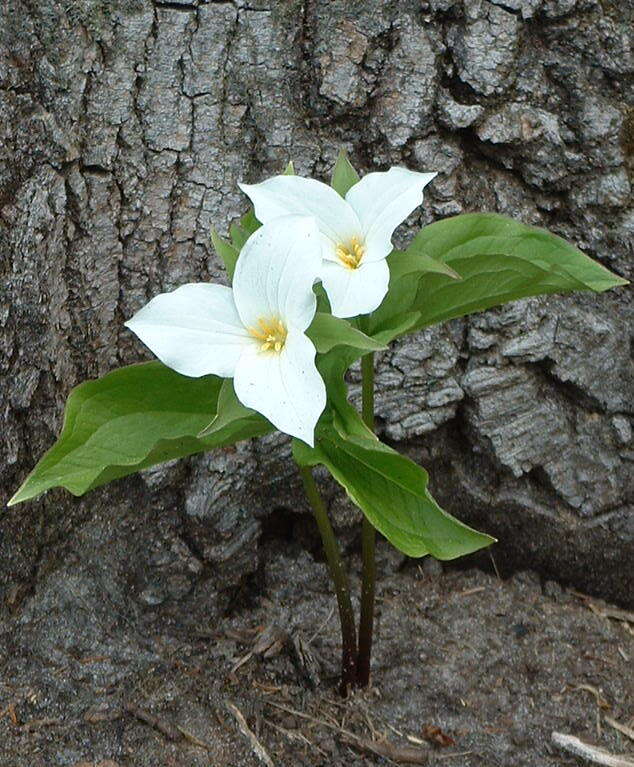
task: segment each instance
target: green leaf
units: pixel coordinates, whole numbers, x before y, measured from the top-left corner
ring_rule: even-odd
[[[248,211],[240,218],[239,223],[233,223],[230,227],[230,231],[231,243],[234,248],[239,253],[249,237],[262,225],[255,216],[254,210],[251,206]]]
[[[261,225],[260,221],[255,216],[254,208],[250,207],[240,220],[240,226],[247,235],[247,237],[254,233]]]
[[[349,161],[345,149],[341,148],[331,178],[331,186],[344,198],[349,189],[357,183],[360,179],[359,175]]]
[[[118,369],[99,379],[86,382],[73,389],[67,401],[62,432],[56,443],[42,458],[9,503],[13,505],[35,497],[55,486],[64,487],[77,496],[93,488],[161,462],[189,455],[268,433],[273,427],[262,417],[254,416],[223,426],[204,439],[196,438],[217,411],[218,399],[223,379],[213,376],[190,378],[178,374],[156,361]]]
[[[344,374],[350,361],[331,354],[319,359],[319,369],[327,384],[328,406],[317,427],[315,449],[297,440],[293,440],[293,453],[296,461],[302,466],[312,466],[318,463],[324,464],[373,525],[397,548],[410,556],[418,557],[429,553],[440,559],[449,559],[467,554],[492,543],[493,539],[468,527],[440,509],[427,489],[428,475],[424,470],[377,439],[348,400]]]
[[[429,554],[438,559],[447,560],[471,553],[493,543],[494,539],[465,525],[441,509],[427,490],[428,478],[427,472],[408,459],[371,436],[364,437],[356,434],[344,436],[333,428],[321,425],[315,449],[297,440],[293,440],[293,453],[296,461],[303,466],[325,465],[350,498],[361,510],[375,528],[380,532],[399,550],[411,557],[420,557]]]
[[[306,333],[313,343],[318,353],[323,354],[338,346],[347,346],[365,353],[378,350],[384,349],[385,347],[353,326],[347,320],[335,317],[329,313],[317,312],[311,324]]]
[[[295,175],[294,163],[290,159],[283,173],[283,175]]]
[[[231,246],[239,253],[242,249],[250,234],[246,229],[242,227],[240,223],[232,223],[230,227]]]
[[[233,276],[239,253],[239,251],[230,243],[220,237],[214,228],[211,228],[210,235],[213,246],[217,254],[222,261],[231,280]]]
[[[466,214],[441,221],[424,228],[414,239],[409,249],[425,253],[452,266],[482,255],[506,255],[516,257],[552,274],[554,283],[560,281],[564,289],[575,289],[580,284],[589,290],[600,291],[628,283],[588,257],[572,244],[544,229],[523,224],[513,219],[496,214]]]
[[[465,214],[428,225],[417,235],[408,250],[410,254],[422,254],[448,266],[460,275],[461,281],[456,281],[443,274],[427,273],[418,280],[414,292],[411,275],[399,277],[390,286],[390,298],[374,314],[371,321],[371,334],[385,343],[400,334],[529,296],[585,290],[601,291],[627,283],[562,239],[543,229],[529,226],[496,214]],[[403,314],[410,315],[407,322],[403,322]]]
[[[262,421],[263,417],[253,410],[244,406],[236,396],[232,379],[223,379],[218,395],[217,408],[217,413],[208,425],[198,433],[197,437],[201,439],[225,430],[229,427],[238,430],[249,423],[255,427]]]
[[[420,312],[409,310],[414,304],[420,281],[429,275],[440,274],[452,280],[461,280],[460,275],[444,263],[418,251],[408,249],[406,252],[394,251],[388,257],[390,272],[390,280],[387,294],[384,300],[368,319],[370,331],[376,340],[386,344],[395,338],[409,331],[416,323],[420,316]]]
[[[329,423],[344,436],[354,435],[366,438],[375,439],[375,435],[367,427],[360,417],[358,412],[348,399],[348,388],[344,377],[347,370],[356,357],[352,349],[347,355],[331,352],[318,358],[317,367],[326,384],[328,401],[326,410],[320,420],[324,423]]]
[[[317,301],[317,312],[330,313],[331,311],[330,303],[322,283],[318,281],[313,287],[313,291],[316,295]]]
[[[387,258],[390,270],[390,278],[396,280],[414,274],[422,276],[423,275],[433,273],[442,274],[454,280],[460,280],[461,276],[456,271],[446,264],[434,258],[417,248],[411,246],[405,251],[394,250]]]

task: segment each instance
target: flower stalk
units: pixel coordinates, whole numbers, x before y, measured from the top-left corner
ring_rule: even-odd
[[[359,649],[357,663],[357,686],[362,687],[368,686],[370,679],[371,655],[372,647],[374,616],[376,571],[375,556],[375,529],[364,515],[362,526],[362,576],[361,599],[359,629]],[[362,416],[366,426],[374,432],[374,353],[364,355],[361,362],[362,374]]]
[[[351,602],[348,578],[330,520],[325,505],[315,482],[311,469],[307,467],[299,467],[305,491],[314,513],[326,556],[330,573],[334,584],[339,612],[342,640],[342,656],[340,690],[341,696],[346,697],[356,681],[357,648],[355,618]]]

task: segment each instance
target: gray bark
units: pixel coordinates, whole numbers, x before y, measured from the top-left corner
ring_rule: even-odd
[[[362,173],[394,164],[439,172],[422,209],[400,234],[443,216],[471,210],[494,210],[553,229],[623,276],[631,276],[633,217],[630,183],[634,145],[630,27],[625,8],[596,0],[431,0],[427,2],[307,0],[233,2],[118,0],[8,0],[0,13],[0,170],[2,439],[1,498],[7,499],[60,430],[64,402],[73,385],[147,354],[121,323],[155,294],[188,281],[225,279],[208,237],[211,224],[222,232],[247,206],[235,183],[277,173],[291,157],[299,173],[326,177],[342,144]],[[433,472],[433,489],[448,510],[500,537],[493,556],[510,566],[529,566],[615,600],[631,599],[633,540],[631,304],[624,289],[609,294],[528,300],[418,334],[381,355],[377,406],[380,432]],[[153,470],[76,500],[60,490],[0,518],[0,585],[6,605],[17,608],[35,589],[45,614],[82,588],[89,597],[104,587],[113,603],[174,604],[191,591],[202,599],[256,569],[261,526],[277,508],[305,511],[285,440],[276,437]],[[325,483],[339,527],[350,526],[357,517],[334,486]]]

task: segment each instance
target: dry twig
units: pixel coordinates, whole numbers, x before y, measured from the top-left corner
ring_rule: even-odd
[[[575,590],[569,590],[573,595],[584,601],[588,608],[597,615],[601,617],[613,619],[625,623],[634,624],[634,612],[629,611],[607,605],[601,605],[596,602],[589,596]]]
[[[265,702],[277,709],[319,725],[326,727],[336,732],[341,737],[343,741],[363,752],[373,754],[401,764],[428,764],[428,753],[420,749],[407,746],[401,747],[384,740],[369,740],[361,737],[341,726],[282,705],[269,701]]]
[[[84,721],[90,724],[96,724],[102,722],[107,722],[114,721],[122,716],[122,712],[120,708],[109,708],[102,706],[96,706],[87,710],[84,714]]]
[[[588,684],[579,684],[572,689],[578,690],[582,690],[591,693],[595,698],[597,706],[608,711],[611,707],[608,701],[604,697],[601,691],[597,688],[592,685]]]
[[[290,741],[293,742],[299,742],[316,750],[323,757],[327,758],[326,752],[324,751],[311,741],[301,732],[284,728],[265,718],[262,720],[273,729],[280,733]]]
[[[626,755],[618,755],[610,753],[606,749],[586,743],[576,736],[556,732],[552,732],[551,739],[553,743],[568,752],[592,762],[609,767],[634,767],[634,760]]]
[[[329,622],[334,614],[335,606],[333,606],[325,620],[324,620],[306,643],[307,645],[311,645],[312,643],[326,626]]]
[[[172,741],[177,741],[181,739],[182,735],[180,731],[170,723],[131,703],[126,703],[124,707],[126,711],[139,720],[161,732],[167,738]]]
[[[487,587],[483,586],[479,586],[470,588],[457,592],[455,592],[455,596],[464,597],[473,595],[480,592],[485,591]]]
[[[390,760],[399,764],[404,764],[423,765],[428,764],[428,754],[419,748],[408,746],[398,746],[386,740],[378,741],[365,739],[350,733],[345,733],[341,733],[342,740],[358,750],[365,753],[369,753]]]
[[[634,740],[634,729],[615,720],[608,716],[605,716],[606,723],[629,738]]]
[[[621,609],[608,606],[602,607],[593,602],[588,602],[588,605],[591,610],[601,617],[610,618],[621,622],[634,624],[634,613],[632,612]]]
[[[254,753],[258,758],[262,762],[268,767],[274,767],[274,764],[266,751],[248,725],[241,711],[233,704],[227,702],[227,707],[229,711],[236,720],[239,728],[242,733],[248,740]]]
[[[461,752],[455,752],[435,755],[435,761],[445,760],[450,759],[457,758],[470,755],[476,753],[473,751],[465,751]]]
[[[84,761],[78,762],[72,765],[72,767],[119,767],[119,764],[111,760],[105,760],[97,763]]]
[[[175,725],[177,729],[187,741],[196,746],[205,749],[209,751],[212,747],[207,743],[200,739],[184,728],[179,725]]]
[[[45,727],[57,725],[62,723],[62,720],[58,719],[50,718],[44,718],[40,719],[35,719],[25,723],[19,728],[24,731],[29,732]]]

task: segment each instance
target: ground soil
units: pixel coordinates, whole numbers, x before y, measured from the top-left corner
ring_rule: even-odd
[[[546,767],[584,763],[551,744],[552,730],[579,736],[616,753],[634,752],[634,743],[608,723],[611,719],[631,727],[634,710],[632,663],[634,656],[633,615],[566,590],[531,573],[518,573],[506,581],[482,571],[444,568],[434,562],[406,563],[382,547],[372,688],[343,701],[336,692],[339,645],[338,623],[325,566],[294,542],[270,540],[261,576],[247,584],[217,621],[192,623],[184,612],[148,614],[147,624],[133,626],[126,619],[107,641],[112,651],[91,657],[47,658],[31,653],[17,631],[11,653],[3,655],[0,670],[0,766],[5,767],[203,767],[362,765],[399,764],[408,756],[454,767]],[[391,760],[368,751],[391,747]],[[251,732],[240,730],[240,716]]]

